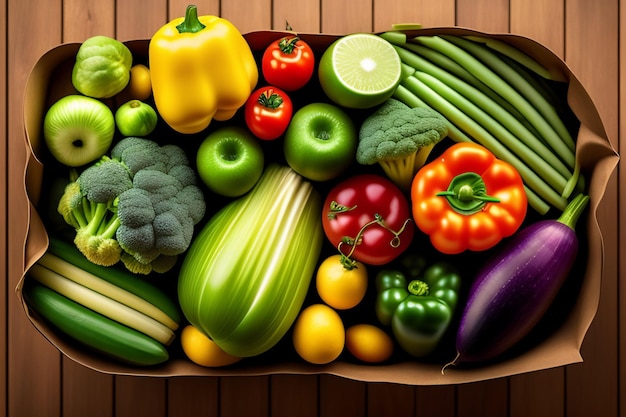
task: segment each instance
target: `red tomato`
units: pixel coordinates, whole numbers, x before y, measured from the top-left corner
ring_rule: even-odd
[[[372,174],[361,174],[349,178],[336,185],[329,193],[324,204],[322,222],[326,236],[346,257],[371,265],[383,265],[393,260],[409,246],[414,236],[415,226],[412,220],[410,206],[407,199],[399,188],[386,178]]]
[[[302,88],[310,79],[313,73],[315,64],[315,60],[313,52],[309,45],[296,36],[288,36],[275,41],[267,47],[262,58],[262,72],[265,79],[269,84],[275,85],[287,91],[293,91]]]
[[[290,122],[293,112],[293,106],[291,100],[284,91],[272,86],[266,86],[258,89],[251,94],[246,103],[244,109],[245,121],[250,131],[257,137],[264,140],[274,140],[281,136],[287,128]]]

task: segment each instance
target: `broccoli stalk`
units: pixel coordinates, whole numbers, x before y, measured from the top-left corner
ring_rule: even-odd
[[[119,261],[122,250],[115,237],[120,221],[117,214],[117,207],[118,195],[132,186],[128,171],[124,165],[105,156],[99,161],[86,169],[73,181],[67,185],[58,205],[58,210],[68,224],[72,225],[77,230],[74,242],[77,247],[85,257],[95,264],[106,266],[111,266]]]
[[[372,165],[378,163],[382,168],[387,176],[400,188],[404,191],[408,191],[417,170],[423,166],[435,145],[447,135],[447,120],[432,108],[412,108],[395,99],[389,99],[375,112],[363,121],[359,134],[359,142],[356,155],[357,162],[364,165]]]
[[[111,211],[106,203],[95,203],[95,207],[90,210],[91,217],[86,225],[78,230],[74,241],[78,249],[89,259],[93,262],[101,265],[108,266],[114,265],[120,259],[121,249],[115,237],[115,234],[120,223],[119,219],[116,213]]]

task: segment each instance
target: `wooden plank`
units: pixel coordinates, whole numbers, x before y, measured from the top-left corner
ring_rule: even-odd
[[[380,383],[370,383],[366,385],[367,391],[367,400],[366,404],[369,415],[378,416],[409,417],[422,414],[421,408],[418,410],[415,393],[415,387],[407,385]]]
[[[620,70],[619,75],[619,108],[620,120],[626,120],[626,60],[622,57],[626,57],[626,31],[619,30],[619,66]],[[626,398],[626,320],[620,319],[619,334],[619,355],[618,359],[619,367],[618,393],[620,398]],[[618,253],[619,259],[626,259],[626,240],[624,239],[626,233],[626,197],[622,186],[618,195],[618,222],[619,226]],[[622,302],[626,299],[626,286],[620,284],[619,289],[619,309],[618,313],[620,318],[626,317],[626,303]],[[618,142],[616,145],[618,150],[626,149],[624,142],[626,139],[626,123],[620,123]],[[626,22],[626,7],[623,7],[624,2],[620,1],[619,27],[623,27]],[[620,169],[618,175],[618,180],[619,184],[626,184],[626,170]],[[618,277],[626,276],[626,264],[619,262]],[[626,405],[622,400],[619,405],[618,414],[623,416],[626,412]]]
[[[416,416],[426,416],[449,417],[456,416],[457,392],[456,386],[452,385],[442,386],[422,386],[416,387],[416,393],[415,400]]]
[[[64,357],[63,359],[62,394],[62,413],[63,417],[108,417],[113,415],[113,401],[114,395],[113,376],[94,371],[69,359]]]
[[[456,25],[462,27],[466,27],[492,33],[505,33],[509,31],[508,23],[509,19],[509,0],[477,0],[473,1],[457,0],[456,14],[457,16]]]
[[[145,3],[136,2],[120,1],[116,1],[116,29],[115,36],[118,40],[122,41],[142,39],[150,39],[155,32],[164,24],[168,22],[168,14],[167,1],[156,0],[151,2],[147,7]]]
[[[355,0],[348,2],[332,0],[320,0],[321,4],[321,32],[329,34],[344,34],[364,31],[369,32],[373,31],[373,14],[372,10],[373,4],[372,0]]]
[[[549,370],[511,377],[509,394],[510,400],[510,417],[521,417],[525,416],[542,417],[554,417],[565,416],[565,404],[564,400],[565,392],[565,373],[563,368],[558,368]]]
[[[24,195],[24,182],[23,171],[25,159],[25,150],[23,142],[23,96],[27,78],[33,66],[42,54],[61,41],[61,1],[55,0],[37,4],[33,1],[8,0],[7,34],[8,77],[7,102],[12,104],[5,108],[7,112],[7,156],[8,162],[7,195],[13,196],[8,200],[8,222],[6,230],[7,246],[7,291],[8,331],[7,356],[8,372],[7,383],[8,403],[7,410],[9,416],[57,416],[60,412],[60,354],[38,333],[27,319],[21,305],[15,295],[14,290],[24,270],[23,243],[27,226],[26,221],[27,200]]]
[[[498,379],[466,384],[462,385],[457,388],[457,417],[472,417],[476,416],[487,417],[494,417],[507,415],[508,409],[508,378]]]
[[[538,42],[547,47],[560,57],[564,57],[564,38],[565,34],[564,21],[565,8],[564,7],[564,2],[539,0],[510,0],[510,32],[516,34],[526,36]]]
[[[271,29],[284,30],[286,26],[287,21],[295,31],[303,33],[319,33],[321,29],[320,2],[317,0],[305,0],[296,2],[289,0],[273,0],[272,23]]]
[[[81,42],[92,36],[99,35],[103,35],[111,37],[115,37],[115,0],[109,0],[101,1],[99,0],[68,0],[63,3],[63,42]]]
[[[519,375],[510,378],[510,389],[509,394],[510,400],[511,417],[527,415],[553,417],[561,416],[565,414],[564,399],[564,392],[565,374],[564,367],[552,370]],[[510,5],[510,20],[511,32],[534,39],[563,57],[565,28],[563,19],[564,13],[564,4],[560,2],[549,2],[538,0],[511,0]]]
[[[8,207],[7,178],[7,165],[8,161],[7,154],[8,147],[5,140],[3,146],[0,147],[0,162],[1,166],[0,181],[0,193],[1,197],[0,210],[0,233],[2,237],[0,241],[0,265],[3,276],[7,276],[7,252],[8,248],[7,233],[7,215]],[[0,108],[8,109],[7,85],[6,81],[8,68],[7,55],[7,0],[0,0],[0,80],[5,81],[0,84]],[[0,360],[4,364],[8,363],[7,341],[8,327],[8,316],[6,308],[1,308],[0,313]],[[7,403],[7,388],[8,372],[6,366],[1,366],[0,371],[0,416],[6,417]],[[8,287],[8,279],[4,279],[0,285],[0,303],[7,306],[7,296],[14,294]],[[3,110],[0,114],[0,131],[7,137],[8,128],[7,123],[7,112]]]
[[[232,377],[221,377],[220,386],[220,417],[235,417],[252,415],[262,417],[269,415],[269,376],[260,376],[242,377],[234,376]]]
[[[318,415],[318,395],[319,377],[314,375],[274,375],[270,377],[270,407],[272,417],[290,417],[294,416],[303,417],[314,417]]]
[[[246,33],[258,30],[266,30],[271,29],[272,22],[271,5],[271,0],[259,0],[252,2],[245,0],[230,0],[221,2],[220,12],[220,16],[226,18],[237,27],[241,33]]]
[[[618,239],[616,226],[618,191],[616,179],[608,185],[607,192],[597,214],[603,233],[605,242],[613,242],[604,245],[605,261],[598,311],[584,341],[582,352],[585,363],[567,368],[566,412],[570,416],[586,416],[598,413],[601,408],[603,415],[613,416],[618,414],[619,399],[618,384],[618,333],[619,329],[618,306],[618,260],[617,245]],[[583,0],[568,0],[565,5],[566,15],[565,60],[579,78],[595,102],[610,138],[617,140],[619,121],[618,107],[619,101],[618,93],[619,69],[618,57],[619,7],[618,0],[600,0],[591,4]]]
[[[116,417],[165,417],[167,412],[167,398],[166,379],[150,377],[128,376],[115,376],[115,388],[114,411]]]
[[[321,416],[328,417],[353,417],[362,416],[366,414],[367,404],[366,396],[368,384],[331,375],[320,375],[320,398],[319,411]]]
[[[168,22],[174,19],[179,18],[184,16],[187,6],[191,3],[187,0],[171,0],[167,3],[169,3],[168,15],[167,20]],[[220,15],[220,0],[208,0],[201,3],[195,3],[198,7],[198,14],[202,16],[205,15]]]
[[[167,389],[168,401],[167,407],[168,411],[167,417],[183,417],[194,416],[213,417],[219,415],[219,378],[215,377],[178,377],[168,379]]]
[[[374,31],[383,31],[390,30],[393,24],[400,23],[417,23],[425,27],[454,26],[455,12],[455,2],[452,0],[443,0],[435,2],[426,0],[419,0],[408,2],[401,0],[374,0]]]

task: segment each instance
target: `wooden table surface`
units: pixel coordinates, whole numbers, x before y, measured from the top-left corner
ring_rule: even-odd
[[[6,140],[0,149],[1,171],[0,193],[4,199],[0,209],[1,246],[0,260],[7,277],[0,290],[6,308],[0,309],[0,416],[20,417],[69,416],[91,417],[228,416],[511,416],[586,416],[610,417],[626,414],[619,397],[626,391],[624,364],[626,326],[620,301],[626,294],[626,287],[619,285],[623,213],[619,170],[613,175],[598,215],[604,229],[606,261],[598,313],[582,345],[583,363],[524,375],[455,386],[418,387],[390,384],[362,383],[331,376],[187,377],[167,379],[104,375],[67,360],[32,328],[13,290],[23,270],[22,246],[27,222],[22,170],[24,163],[22,106],[25,81],[32,66],[45,51],[62,42],[79,42],[98,33],[122,40],[146,39],[170,19],[181,16],[187,4],[180,0],[0,0],[0,80],[0,128]],[[418,22],[425,26],[462,26],[493,33],[513,33],[528,36],[547,46],[566,61],[587,88],[600,113],[613,145],[619,151],[623,127],[619,122],[623,112],[621,92],[626,84],[620,65],[624,39],[619,30],[624,8],[619,0],[297,0],[204,0],[197,2],[201,14],[218,14],[232,21],[242,32],[284,27],[286,20],[300,32],[344,33],[385,30],[397,22]]]

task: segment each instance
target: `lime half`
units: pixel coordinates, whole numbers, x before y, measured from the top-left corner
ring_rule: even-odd
[[[373,107],[380,104],[391,97],[401,80],[401,61],[399,55],[391,44],[377,35],[364,33],[356,33],[341,37],[332,43],[324,52],[320,60],[318,74],[321,87],[329,98],[337,104],[344,107],[361,109]]]

